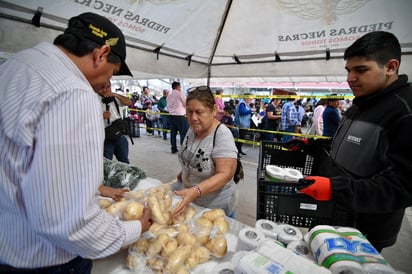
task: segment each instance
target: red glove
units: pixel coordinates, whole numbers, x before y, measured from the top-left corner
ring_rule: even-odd
[[[285,147],[289,150],[292,151],[297,151],[301,149],[306,146],[309,142],[308,139],[294,138],[291,139],[285,143]]]
[[[300,186],[297,187],[300,192],[310,196],[314,198],[315,200],[324,201],[329,201],[331,198],[331,182],[329,178],[317,176],[308,176],[299,181]]]

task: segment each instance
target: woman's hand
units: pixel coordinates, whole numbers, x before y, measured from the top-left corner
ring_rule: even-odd
[[[178,202],[172,215],[175,217],[181,214],[182,214],[192,201],[194,201],[197,197],[198,199],[198,192],[193,188],[186,188],[178,191],[174,191],[174,192],[177,196],[181,196],[181,200],[182,201]]]

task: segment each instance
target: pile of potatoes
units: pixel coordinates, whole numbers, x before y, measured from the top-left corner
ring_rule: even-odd
[[[110,214],[124,220],[132,220],[141,218],[145,204],[151,208],[153,223],[148,232],[143,235],[139,240],[130,246],[126,262],[127,266],[133,270],[140,271],[149,268],[155,273],[166,273],[177,274],[188,273],[198,265],[208,261],[213,257],[221,258],[227,254],[227,241],[225,235],[229,229],[223,209],[212,209],[197,213],[195,208],[190,206],[179,216],[172,218],[173,207],[172,202],[172,192],[167,184],[144,191],[128,193],[124,200],[112,204],[100,205]]]

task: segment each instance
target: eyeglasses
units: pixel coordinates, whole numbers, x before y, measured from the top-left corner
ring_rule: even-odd
[[[193,87],[188,90],[188,94],[189,93],[196,90],[201,91],[207,91],[211,92],[211,89],[207,86],[199,86],[197,87]]]

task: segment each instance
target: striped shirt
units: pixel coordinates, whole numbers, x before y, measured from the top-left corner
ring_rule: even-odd
[[[0,264],[7,264],[21,268],[36,268],[65,263],[77,256],[93,259],[108,256],[118,251],[121,247],[134,241],[140,236],[141,226],[139,221],[125,222],[117,220],[97,206],[98,193],[97,189],[103,179],[103,151],[104,129],[101,110],[100,97],[95,93],[85,77],[70,59],[58,48],[48,43],[42,43],[35,47],[12,56],[0,66],[0,166]]]

